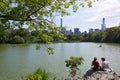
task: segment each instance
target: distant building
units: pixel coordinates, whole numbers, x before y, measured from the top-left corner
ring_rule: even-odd
[[[101,27],[101,31],[105,31],[106,29],[105,18],[103,18],[102,21]]]
[[[94,31],[91,27],[89,30],[89,33],[93,33]]]
[[[67,30],[65,35],[70,35],[71,34],[69,30]]]
[[[65,30],[67,31],[63,34],[65,35],[69,35],[73,34],[72,30],[71,29],[69,30]]]
[[[63,21],[61,17],[60,22],[60,27],[63,27]]]
[[[84,35],[87,34],[87,31],[85,31],[81,33]]]
[[[70,34],[73,34],[72,30],[70,28]]]
[[[66,28],[64,27],[62,27],[61,33],[65,35],[66,37],[66,35],[70,35],[73,34],[72,30],[70,29],[71,30],[66,30]]]
[[[95,32],[99,32],[101,31],[97,28],[96,27]]]
[[[60,22],[61,31],[60,32],[65,35],[66,35],[66,31],[67,32],[65,27],[63,27],[63,21],[61,17]]]
[[[74,33],[75,35],[79,35],[80,33],[79,28],[74,28]]]

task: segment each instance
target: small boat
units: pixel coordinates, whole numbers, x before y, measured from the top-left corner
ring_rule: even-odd
[[[99,47],[102,47],[102,45],[99,45]]]

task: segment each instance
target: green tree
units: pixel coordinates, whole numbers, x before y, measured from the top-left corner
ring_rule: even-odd
[[[26,75],[24,78],[23,76],[23,80],[55,80],[55,76],[51,75],[52,74],[48,72],[40,67],[41,68],[39,68],[32,74]]]
[[[67,38],[66,42],[67,41],[83,41],[83,36],[81,35],[72,35],[74,34],[66,36]]]
[[[102,37],[102,33],[100,32],[95,32],[94,35],[95,33],[94,38],[95,36],[94,41],[97,42],[101,42]]]
[[[5,28],[4,27],[0,25],[0,43],[3,43],[4,39],[3,40],[4,36],[4,32]]]
[[[7,25],[6,27],[1,25],[0,26],[0,43],[9,43],[9,42],[11,38],[12,28],[9,28]]]
[[[12,31],[12,36],[14,36],[18,35],[24,39],[26,43],[27,42],[29,41],[31,36],[29,30],[24,28],[20,28],[18,29],[14,29],[13,33]]]
[[[92,1],[90,0],[83,0],[79,1],[71,0],[3,0],[1,1],[0,2],[0,23],[3,27],[5,24],[10,26],[11,27],[16,28],[20,28],[24,26],[22,25],[27,25],[28,27],[28,29],[33,30],[39,31],[40,37],[42,37],[43,41],[47,43],[49,43],[49,41],[52,41],[55,36],[47,35],[50,33],[54,31],[54,34],[58,34],[62,35],[59,32],[60,29],[57,26],[57,29],[53,21],[53,20],[56,15],[62,15],[60,16],[69,15],[69,12],[67,12],[67,7],[68,9],[71,5],[73,8],[73,12],[76,12],[79,6],[83,6],[87,3],[90,8],[92,4]],[[45,30],[47,30],[47,34],[46,32]],[[47,40],[50,39],[51,37],[51,40]],[[95,1],[97,0],[93,0]],[[61,36],[60,37],[61,39]]]
[[[17,43],[18,44],[26,42],[25,41],[23,38],[18,35],[17,35],[13,37],[11,41],[11,43]]]
[[[105,36],[104,41],[107,42],[112,42],[119,43],[120,41],[120,25],[119,27],[115,27],[109,28],[109,29],[105,31]]]

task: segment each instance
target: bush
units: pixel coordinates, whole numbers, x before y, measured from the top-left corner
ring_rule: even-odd
[[[70,57],[70,59],[69,60],[65,60],[66,66],[67,67],[69,67],[71,71],[70,70],[71,77],[75,76],[77,71],[78,70],[79,70],[78,66],[82,64],[84,59],[82,58],[84,57],[72,57],[74,56]]]
[[[17,35],[18,36],[14,36],[11,42],[14,43],[24,43],[25,41],[23,38]]]
[[[23,80],[56,80],[56,77],[52,75],[50,74],[52,73],[45,72],[47,71],[41,68],[39,68],[32,74],[30,74],[24,77]]]
[[[42,80],[42,79],[41,75],[37,74],[33,74],[35,75],[31,74],[26,76],[25,75],[24,80]]]
[[[67,67],[71,68],[70,69],[74,68],[78,68],[78,66],[82,64],[84,59],[82,58],[84,57],[72,57],[74,56],[70,57],[70,59],[69,60],[65,60],[66,66]]]

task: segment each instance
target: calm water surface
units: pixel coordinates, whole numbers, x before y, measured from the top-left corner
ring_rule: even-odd
[[[110,62],[110,66],[116,71],[120,71],[120,44],[115,44],[97,43],[56,43],[51,45],[55,48],[55,54],[53,55],[48,55],[46,51],[46,45],[42,44],[38,44],[20,45],[16,45],[4,44],[0,45],[0,80],[21,80],[21,76],[22,77],[33,72],[40,67],[44,68],[45,69],[49,72],[53,73],[59,78],[63,78],[63,79],[69,75],[69,68],[66,68],[65,65],[65,60],[70,58],[72,56],[82,56],[84,59],[84,63],[79,67],[81,70],[81,75],[82,75],[90,68],[91,62],[92,61],[94,57],[98,57],[98,59],[101,63],[100,58],[102,57],[106,57],[106,59]],[[40,45],[41,46],[40,50],[37,50],[35,49],[36,45]],[[102,47],[99,47],[99,45],[102,45]]]

